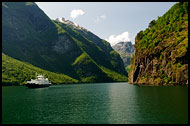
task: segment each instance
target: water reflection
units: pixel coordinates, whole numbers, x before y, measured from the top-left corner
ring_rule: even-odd
[[[107,123],[107,115],[106,117],[108,111],[106,110],[108,109],[107,104],[108,93],[106,92],[107,88],[107,86],[103,86],[100,84],[80,84],[78,85],[66,85],[61,87],[65,94],[62,99],[64,100],[58,102],[62,104],[63,105],[58,105],[59,107],[60,114],[55,114],[59,116],[56,121],[55,119],[56,123],[102,123]],[[59,121],[62,120],[62,122]]]
[[[187,123],[188,111],[188,88],[180,86],[166,87],[162,86],[158,87],[147,87],[131,85],[127,83],[105,83],[103,84],[94,84],[62,85],[52,86],[48,88],[34,89],[29,89],[25,87],[3,87],[2,98],[2,116],[3,124],[5,123],[22,124],[20,123],[29,124],[49,123],[52,124],[76,124],[86,123],[90,124],[94,123],[103,124],[124,124],[128,123],[132,124],[151,123]]]
[[[133,110],[135,110],[134,108],[138,107],[134,104],[133,99],[133,93],[131,85],[128,85],[128,83],[117,83],[115,84],[110,84],[109,91],[110,104],[109,107],[109,118],[108,122],[111,123],[115,124],[120,124],[133,123],[133,119],[134,115]],[[129,86],[126,86],[127,85]]]
[[[136,122],[142,124],[142,123],[151,124],[155,123],[156,124],[163,123],[167,124],[176,123],[187,123],[187,113],[186,111],[188,107],[187,100],[188,102],[187,95],[187,88],[181,87],[180,86],[176,87],[166,87],[162,86],[158,87],[147,87],[141,86],[137,88],[133,88],[134,96],[135,96],[134,101],[135,102],[139,104],[140,104],[136,109],[136,113],[138,113],[138,115],[136,118]]]

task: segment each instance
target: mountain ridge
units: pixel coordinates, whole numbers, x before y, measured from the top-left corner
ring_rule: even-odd
[[[62,23],[55,20],[51,20],[35,3],[25,3],[21,2],[17,3],[11,2],[3,2],[2,7],[2,30],[3,34],[2,38],[3,42],[3,46],[2,51],[7,55],[15,59],[19,60],[23,62],[28,62],[35,66],[52,72],[56,72],[65,74],[69,76],[82,82],[102,82],[123,81],[127,81],[127,74],[123,65],[123,63],[118,53],[116,53],[106,41],[101,39],[92,33],[88,31],[80,30],[77,31],[67,24]],[[81,58],[80,60],[85,64],[73,64],[77,58]],[[96,69],[87,74],[83,74],[84,71],[88,71],[89,68]],[[113,73],[109,75],[105,70],[113,71]],[[117,79],[114,76],[115,73],[117,77],[118,76],[122,76]],[[88,32],[86,36],[80,33],[84,33]],[[96,41],[91,39],[95,37]],[[90,61],[88,63],[85,61]],[[80,69],[82,71],[77,71]],[[84,79],[89,78],[91,79]]]

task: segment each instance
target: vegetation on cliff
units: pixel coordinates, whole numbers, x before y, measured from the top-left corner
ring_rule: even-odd
[[[140,31],[137,35],[135,39],[135,55],[131,61],[130,78],[129,76],[130,83],[149,84],[157,85],[164,84],[186,84],[188,79],[188,2],[181,2],[177,3],[161,17],[156,20],[154,20],[149,23],[149,27],[144,30],[145,31]]]

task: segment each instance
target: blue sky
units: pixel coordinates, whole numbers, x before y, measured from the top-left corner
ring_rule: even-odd
[[[35,2],[51,19],[55,19],[59,17],[63,17],[76,23],[92,32],[101,38],[109,41],[113,45],[120,41],[130,41],[134,42],[135,37],[138,32],[147,28],[150,21],[158,18],[156,17],[161,16],[171,8],[176,2]]]

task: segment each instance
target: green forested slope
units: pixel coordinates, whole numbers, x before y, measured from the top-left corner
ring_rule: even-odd
[[[76,83],[79,81],[68,76],[67,75],[50,72],[46,70],[41,69],[32,65],[28,63],[22,62],[18,60],[12,58],[4,54],[2,54],[2,84],[5,85],[19,85],[26,84],[26,81],[32,79],[36,78],[36,73],[40,74],[44,74],[44,76],[49,78],[50,81],[54,84],[72,83]]]
[[[129,76],[130,83],[149,84],[155,85],[170,84],[186,84],[188,79],[188,2],[180,2],[171,7],[162,17],[158,17],[158,19],[154,20],[149,23],[149,27],[143,31],[140,31],[137,35],[135,39],[135,55],[131,61],[131,65],[130,78]]]
[[[91,32],[86,29],[79,27],[81,26],[77,27],[72,25],[65,24],[58,21],[53,21],[56,22],[58,24],[73,37],[78,40],[77,43],[84,51],[88,53],[90,57],[92,57],[95,62],[97,62],[97,64],[100,64],[119,73],[122,73],[127,76],[127,72],[125,70],[123,66],[124,66],[122,59],[121,59],[119,54],[113,50],[110,44],[106,41],[100,38]]]

